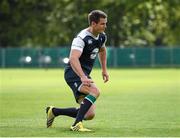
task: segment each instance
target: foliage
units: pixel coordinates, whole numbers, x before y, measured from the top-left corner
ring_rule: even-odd
[[[114,0],[53,0],[1,0],[0,5],[0,47],[15,46],[35,47],[40,46],[59,46],[70,45],[73,38],[80,30],[88,26],[87,20],[87,16],[90,11],[94,9],[100,9],[104,11],[108,14],[108,26],[106,32],[108,37],[107,45],[118,46],[130,46],[134,45],[141,46],[155,46],[162,45],[171,46],[180,44],[179,35],[180,37],[180,26],[179,22],[180,18],[180,0],[135,0],[122,0],[120,1]]]

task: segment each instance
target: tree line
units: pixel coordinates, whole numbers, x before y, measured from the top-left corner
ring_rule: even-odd
[[[108,20],[106,32],[108,38],[107,45],[110,46],[120,47],[141,46],[145,47],[154,46],[175,46],[180,45],[180,8],[180,0],[0,0],[0,47],[47,47],[70,46],[73,38],[79,31],[88,26],[87,17],[88,13],[94,9],[98,9],[102,10],[108,14]]]

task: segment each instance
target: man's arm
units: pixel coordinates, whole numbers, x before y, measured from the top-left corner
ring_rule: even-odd
[[[69,61],[71,66],[74,71],[81,79],[81,80],[84,85],[88,85],[93,82],[92,80],[87,78],[87,77],[84,73],[82,69],[79,61],[79,57],[81,56],[82,52],[78,50],[74,49],[71,49]]]
[[[99,52],[99,59],[101,66],[102,70],[102,74],[104,82],[107,82],[109,80],[109,76],[107,72],[107,64],[106,55],[107,55],[106,51],[106,47],[104,46],[102,47],[101,48]]]
[[[81,77],[85,76],[85,75],[82,69],[79,61],[79,57],[80,57],[82,52],[78,50],[74,49],[72,49],[70,53],[69,61],[71,66],[76,74],[81,78]]]

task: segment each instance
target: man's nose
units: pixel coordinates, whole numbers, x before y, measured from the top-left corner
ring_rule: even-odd
[[[105,24],[104,27],[105,28],[108,26]]]

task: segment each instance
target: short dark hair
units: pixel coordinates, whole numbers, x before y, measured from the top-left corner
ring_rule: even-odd
[[[98,23],[101,17],[102,18],[107,18],[107,14],[100,10],[95,10],[91,11],[88,15],[88,19],[89,25],[94,21],[96,23]]]

